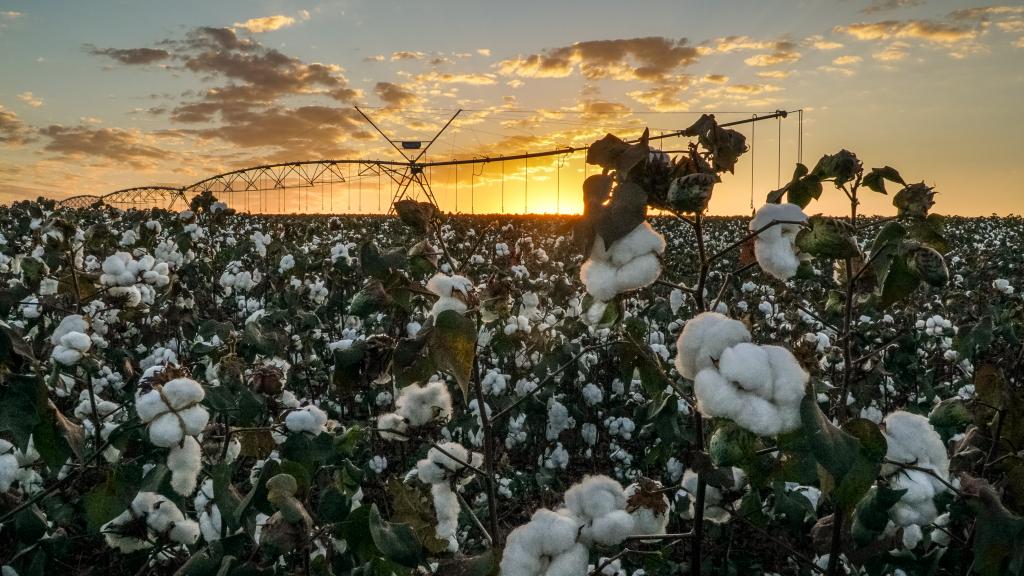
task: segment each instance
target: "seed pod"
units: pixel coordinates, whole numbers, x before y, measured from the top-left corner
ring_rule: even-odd
[[[943,287],[949,281],[949,271],[942,255],[932,248],[916,243],[908,243],[908,260],[909,268],[923,280],[930,285],[936,287]]]

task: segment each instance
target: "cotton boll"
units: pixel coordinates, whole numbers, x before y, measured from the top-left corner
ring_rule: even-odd
[[[452,409],[452,399],[444,382],[437,381],[421,386],[413,384],[402,388],[396,401],[396,413],[405,418],[408,424],[414,427],[422,426],[436,419],[444,419],[450,416]]]
[[[403,442],[408,440],[407,434],[404,434],[408,427],[408,425],[403,417],[395,413],[387,413],[378,417],[377,424],[378,433],[386,440]]]
[[[607,514],[615,510],[621,510],[625,508],[626,498],[623,488],[619,482],[607,476],[600,475],[588,476],[565,492],[564,496],[566,508],[579,517],[585,519],[594,519]]]
[[[677,341],[677,355],[675,361],[676,368],[685,378],[694,379],[699,371],[714,366],[714,362],[718,360],[725,349],[742,342],[749,342],[751,337],[749,332],[743,323],[714,312],[703,312],[686,323]]]
[[[198,476],[201,466],[202,451],[198,442],[192,436],[186,436],[183,440],[182,445],[172,447],[167,460],[167,467],[172,472],[171,485],[176,492],[184,496],[190,496],[195,490]]]
[[[199,383],[189,378],[176,378],[166,383],[163,387],[163,394],[169,404],[171,409],[176,411],[202,401],[205,396],[205,392]]]
[[[597,301],[606,302],[612,300],[618,293],[616,280],[617,268],[604,261],[589,259],[580,268],[580,278],[588,293],[592,295]]]
[[[897,411],[888,415],[883,422],[884,432],[887,442],[887,460],[932,468],[942,476],[947,478],[949,463],[947,452],[941,438],[926,417],[903,411]],[[883,464],[882,475],[891,475],[901,470],[898,466],[891,464]]]
[[[456,538],[460,505],[457,497],[447,482],[439,482],[431,485],[431,492],[437,519],[437,525],[435,531],[438,538],[449,542],[449,552],[457,552],[459,546]]]
[[[917,546],[923,538],[923,534],[920,526],[916,524],[904,527],[902,537],[902,541],[903,545],[906,550],[912,550],[917,547]]]
[[[568,549],[568,550],[554,557],[545,572],[543,576],[576,576],[585,575],[587,571],[589,559],[589,550],[585,545],[577,543]]]
[[[796,236],[801,226],[794,224],[776,224],[762,231],[755,239],[755,257],[761,268],[773,276],[782,280],[786,280],[795,274],[801,260],[795,245]],[[798,205],[792,204],[774,204],[768,203],[759,209],[749,224],[750,231],[756,231],[775,221],[807,222],[807,217]]]
[[[62,345],[57,345],[50,354],[54,361],[66,366],[71,366],[77,364],[82,359],[83,355],[81,352],[72,348],[68,348]]]
[[[644,221],[627,234],[615,242],[607,251],[605,259],[611,262],[613,266],[620,267],[644,255],[653,253],[660,254],[664,252],[666,245],[664,237],[652,228],[648,222]],[[595,250],[599,245],[604,249],[604,240],[599,238],[599,242],[595,240]]]
[[[616,289],[618,293],[626,292],[639,289],[648,286],[657,280],[661,272],[661,263],[657,255],[652,253],[639,256],[622,265],[616,272]]]
[[[144,422],[149,422],[160,414],[169,411],[158,391],[152,390],[136,398],[135,405],[136,411],[140,419]]]
[[[890,487],[895,490],[907,490],[890,511],[890,518],[897,526],[927,525],[939,515],[933,499],[939,492],[934,485],[932,477],[926,473],[918,470],[904,470],[892,477]]]
[[[285,419],[285,424],[289,431],[297,433],[306,432],[314,436],[318,435],[323,432],[327,419],[327,415],[317,407],[311,405],[288,413]]]
[[[769,400],[773,394],[773,380],[767,352],[759,345],[743,342],[724,350],[721,355],[719,363],[719,371],[722,376],[731,382],[736,384],[745,391]]]
[[[88,323],[82,315],[76,314],[65,316],[52,333],[50,337],[51,343],[55,346],[62,344],[61,339],[66,335],[72,332],[86,333],[89,327]]]
[[[209,414],[205,408],[200,405],[196,405],[178,412],[177,415],[184,426],[183,430],[185,434],[194,436],[200,434],[205,428],[209,420]]]
[[[662,495],[663,512],[659,513],[652,509],[647,507],[637,507],[630,512],[635,524],[634,535],[661,534],[665,533],[669,520],[670,503],[667,497]],[[637,482],[627,487],[624,491],[627,501],[641,491],[640,486]]]
[[[169,537],[172,541],[189,546],[195,544],[199,537],[200,531],[198,524],[194,521],[190,520],[176,521],[169,532]]]
[[[171,447],[180,443],[184,435],[182,428],[177,416],[173,413],[166,413],[153,420],[149,425],[149,435],[151,443],[159,447]]]
[[[584,528],[581,538],[585,540],[590,540],[599,544],[611,546],[620,544],[627,538],[635,533],[635,521],[632,515],[624,510],[614,510],[602,516],[594,519],[589,526]]]

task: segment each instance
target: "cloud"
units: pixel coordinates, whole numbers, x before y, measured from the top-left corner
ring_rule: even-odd
[[[390,59],[391,61],[414,60],[424,60],[427,56],[425,53],[417,51],[396,51],[391,54]]]
[[[684,38],[677,40],[661,37],[643,37],[637,38],[577,42],[571,45],[545,50],[540,53],[502,61],[497,64],[500,74],[534,78],[558,78],[568,76],[578,69],[579,73],[589,80],[608,78],[624,80],[664,81],[675,72],[696,62],[699,58],[699,51]]]
[[[375,86],[374,91],[380,100],[390,107],[402,107],[411,105],[416,103],[420,99],[417,95],[400,85],[388,82],[378,82]]]
[[[703,81],[710,83],[717,84],[722,84],[728,82],[729,77],[721,74],[708,74],[703,77]]]
[[[734,35],[719,38],[714,41],[712,51],[722,53],[729,53],[742,50],[768,50],[774,48],[774,41],[769,41],[755,40],[747,36],[738,36]]]
[[[842,43],[837,42],[825,39],[822,35],[815,35],[806,39],[804,43],[812,47],[817,50],[826,51],[835,50],[843,47]]]
[[[871,14],[918,6],[924,4],[926,0],[872,0],[861,12],[865,14]]]
[[[15,113],[7,110],[0,104],[0,144],[14,146],[23,144],[32,141],[33,137],[28,127],[19,119]]]
[[[170,157],[170,153],[146,142],[146,138],[138,131],[115,128],[95,128],[87,126],[67,127],[59,125],[51,125],[38,131],[40,135],[48,140],[43,149],[61,156],[73,158],[94,157],[139,168],[151,166],[158,160],[165,160]]]
[[[476,53],[481,56],[488,57],[492,55],[491,49],[487,48],[481,48],[476,50]]]
[[[1017,48],[1020,48],[1024,49],[1024,36],[1020,37],[1015,41],[1013,45]]]
[[[21,17],[23,13],[16,11],[2,11],[0,14],[0,19],[9,21],[14,20]]]
[[[956,10],[948,14],[950,18],[956,20],[987,20],[994,16],[1005,16],[1024,15],[1024,6],[986,6],[984,7],[969,8]]]
[[[820,66],[819,69],[825,72],[842,75],[848,77],[855,75],[855,71],[848,68],[839,67],[831,66],[824,65],[826,66]]]
[[[414,80],[419,83],[461,84],[472,85],[494,85],[497,81],[495,75],[491,74],[473,73],[451,73],[432,71],[431,72],[415,75]]]
[[[778,86],[767,84],[733,84],[725,87],[725,92],[731,94],[754,95],[781,91],[782,89]]]
[[[234,117],[229,125],[186,131],[201,138],[222,141],[241,148],[267,148],[268,159],[279,160],[330,158],[342,158],[356,152],[353,147],[343,144],[352,139],[366,140],[373,139],[374,135],[368,132],[365,122],[355,110],[346,107],[308,106],[293,108],[275,106],[266,109],[241,112]]]
[[[100,49],[91,44],[85,44],[83,47],[89,54],[109,57],[123,64],[130,65],[145,65],[150,64],[168,59],[171,55],[167,50],[150,48],[132,48],[126,49],[106,48]]]
[[[368,56],[363,59],[363,62],[382,62],[386,60],[386,56],[382,54],[378,54],[374,55]]]
[[[861,40],[887,40],[897,38],[905,38],[918,39],[933,43],[948,44],[967,41],[975,39],[978,34],[977,30],[969,26],[952,24],[927,20],[888,20],[872,23],[858,23],[845,26],[836,26],[834,31],[847,34]]]
[[[860,63],[864,60],[861,56],[851,55],[845,55],[833,59],[832,64],[836,66],[846,66]]]
[[[891,62],[903,60],[907,55],[907,49],[909,45],[903,42],[897,42],[892,43],[883,50],[872,54],[872,57],[877,60],[884,62]]]
[[[683,99],[682,95],[687,88],[686,86],[670,85],[662,85],[648,89],[631,91],[627,93],[630,98],[645,105],[651,110],[657,112],[674,112],[687,111],[691,108],[689,102]]]
[[[19,94],[17,96],[19,99],[29,106],[34,108],[41,107],[44,103],[43,99],[36,97],[31,91],[27,91]]]
[[[243,29],[254,34],[263,33],[273,31],[293,25],[297,21],[294,17],[283,15],[272,15],[270,16],[252,18],[241,23],[235,23],[233,27]],[[308,19],[308,11],[306,15]]]
[[[783,79],[787,78],[791,75],[791,71],[775,70],[768,70],[766,71],[761,71],[757,72],[757,76],[762,78],[777,79]]]
[[[749,66],[756,67],[768,67],[795,62],[801,58],[801,54],[796,51],[796,44],[790,41],[782,40],[773,43],[772,52],[759,54],[747,58],[743,61]]]

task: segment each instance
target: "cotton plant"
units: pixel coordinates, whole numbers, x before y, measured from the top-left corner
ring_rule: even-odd
[[[631,231],[608,246],[601,236],[596,236],[588,259],[580,269],[580,278],[589,294],[594,298],[595,302],[586,312],[587,320],[595,324],[603,315],[608,302],[612,300],[619,294],[651,285],[661,274],[661,255],[665,249],[665,238],[656,231],[645,220]]]
[[[72,314],[64,317],[51,334],[50,340],[54,347],[50,355],[54,361],[65,366],[72,366],[78,363],[92,347],[93,341],[89,334],[89,323],[86,318],[79,314]]]
[[[454,479],[470,467],[477,468],[483,464],[483,455],[468,450],[460,444],[453,442],[446,442],[437,447],[432,447],[428,452],[426,458],[419,460],[416,465],[417,478],[423,483],[429,485],[436,514],[437,524],[435,530],[437,538],[448,542],[448,552],[456,552],[459,548],[457,536],[460,503],[452,485]]]
[[[139,492],[133,499],[129,508],[113,519],[101,526],[100,530],[110,547],[124,553],[149,549],[156,543],[164,541],[179,545],[190,546],[196,543],[200,535],[200,528],[197,522],[186,517],[172,501],[163,496],[153,492]],[[140,534],[135,529],[135,523],[142,523],[145,531]]]
[[[453,410],[452,399],[446,384],[439,379],[422,385],[412,384],[401,389],[395,403],[396,411],[380,415],[377,420],[377,428],[382,438],[400,442],[408,440],[408,428],[418,428],[435,421],[443,421],[451,415]]]
[[[150,391],[138,396],[135,401],[135,409],[142,422],[146,424],[150,442],[156,446],[170,449],[166,463],[172,474],[171,483],[176,492],[184,496],[190,496],[195,490],[202,459],[202,449],[197,438],[204,430],[209,420],[209,413],[201,403],[205,396],[205,391],[199,383],[187,377],[181,377],[170,380],[162,385],[158,384]]]
[[[453,310],[461,315],[467,311],[471,294],[475,289],[471,281],[462,275],[449,275],[442,273],[438,273],[431,277],[427,284],[427,289],[438,297],[431,309],[430,315],[436,318],[443,312],[447,310]]]
[[[948,490],[947,484],[950,478],[949,460],[945,446],[937,432],[926,417],[903,411],[896,411],[886,416],[882,423],[887,444],[886,461],[882,466],[881,475],[888,480],[890,489],[906,491],[890,511],[890,519],[898,526],[926,526],[935,520],[938,515],[935,498]],[[915,468],[904,468],[900,464],[911,465]]]

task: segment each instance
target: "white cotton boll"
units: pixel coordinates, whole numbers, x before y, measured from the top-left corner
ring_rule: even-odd
[[[77,364],[83,357],[83,353],[75,349],[66,347],[62,345],[57,345],[50,354],[54,361],[66,366],[71,366]]]
[[[917,547],[917,546],[923,538],[923,533],[919,525],[914,524],[903,528],[902,541],[903,545],[906,550],[912,550]]]
[[[714,366],[714,362],[718,360],[725,349],[742,342],[749,342],[751,337],[749,332],[743,323],[714,312],[703,312],[686,323],[677,341],[677,355],[675,361],[676,368],[685,378],[694,379],[699,371]]]
[[[184,496],[190,496],[195,490],[198,476],[201,466],[202,451],[198,442],[192,436],[186,436],[181,446],[172,447],[167,460],[167,467],[172,472],[171,485],[176,492]]]
[[[669,301],[670,305],[671,313],[676,314],[682,305],[684,301],[684,294],[681,290],[677,289],[673,289],[670,293]]]
[[[587,573],[589,558],[589,550],[584,544],[576,544],[568,550],[552,558],[551,562],[543,576],[581,576]]]
[[[185,434],[194,436],[200,434],[205,428],[209,420],[209,414],[205,408],[201,405],[197,405],[180,411],[177,414],[184,426],[183,430]]]
[[[801,226],[794,224],[777,224],[761,232],[755,239],[755,257],[761,268],[771,275],[784,281],[794,276],[801,262],[800,255],[795,245],[796,236]],[[755,231],[775,221],[788,221],[807,222],[807,217],[798,205],[792,204],[765,204],[757,212],[749,225],[750,231]]]
[[[630,512],[635,524],[634,531],[634,535],[662,534],[665,533],[669,520],[670,503],[667,497],[662,494],[662,502],[664,505],[664,512],[660,513],[655,512],[653,509],[645,507],[639,507]],[[640,491],[640,485],[635,483],[627,487],[624,491],[627,500]]]
[[[755,394],[766,399],[771,399],[773,392],[773,386],[772,375],[767,352],[762,347],[752,343],[742,342],[723,351],[719,361],[719,371],[722,376],[731,382],[739,385],[744,391]]]
[[[1007,295],[1011,295],[1014,293],[1015,289],[1010,283],[1007,279],[1000,278],[993,281],[992,285],[994,289],[1002,293]]]
[[[404,419],[399,415],[395,413],[386,413],[378,417],[377,426],[378,431],[382,438],[386,440],[403,442],[408,440],[408,437],[404,434],[408,427]]]
[[[530,527],[527,540],[530,548],[536,550],[540,555],[551,556],[560,554],[575,545],[581,522],[569,514],[563,514],[543,508],[536,510],[529,523],[523,527]]]
[[[192,520],[184,520],[175,522],[168,535],[171,540],[180,544],[189,545],[193,545],[199,539],[200,531],[198,524]]]
[[[396,413],[405,418],[408,424],[414,427],[422,426],[436,419],[446,419],[452,414],[452,398],[444,382],[436,381],[422,386],[414,384],[402,388],[395,402],[396,408]]]
[[[581,435],[583,439],[589,446],[593,446],[597,444],[598,428],[594,423],[585,423],[581,428]]]
[[[18,476],[19,468],[19,464],[14,453],[14,448],[12,444],[6,440],[0,439],[0,493],[6,493]]]
[[[135,286],[115,286],[106,291],[111,298],[119,301],[123,301],[124,306],[131,308],[139,305],[143,300],[142,292]]]
[[[294,256],[290,254],[286,254],[280,259],[278,269],[280,273],[284,273],[294,268],[295,264]]]
[[[607,476],[601,475],[586,476],[582,481],[569,488],[564,495],[566,507],[574,514],[584,519],[593,519],[617,510],[625,509],[626,497],[623,488],[619,482]]]
[[[652,228],[648,222],[644,221],[627,234],[612,244],[602,259],[610,261],[613,266],[620,267],[641,256],[653,253],[660,254],[664,252],[666,245],[664,237]],[[595,242],[595,250],[599,247],[604,250],[604,240],[599,237]]]
[[[626,263],[617,269],[615,280],[618,293],[626,292],[639,289],[650,285],[657,280],[661,272],[661,262],[657,255],[652,253],[640,256]]]
[[[156,446],[161,447],[171,447],[180,443],[184,435],[182,428],[177,416],[173,413],[166,413],[153,420],[149,425],[149,432],[150,442]]]
[[[447,482],[439,482],[431,485],[431,492],[437,519],[437,523],[435,531],[438,538],[449,542],[449,552],[454,552],[458,550],[457,534],[460,505],[457,497]]]
[[[597,301],[606,302],[612,300],[618,293],[616,279],[617,268],[606,262],[593,259],[587,260],[580,268],[580,278],[588,293],[592,295]]]
[[[604,515],[593,519],[589,526],[585,527],[581,536],[584,541],[589,540],[603,545],[612,546],[620,544],[627,538],[635,533],[635,521],[631,514],[624,510],[614,510]]]
[[[889,514],[892,521],[898,526],[923,525],[930,523],[939,515],[933,499],[944,487],[937,491],[932,477],[927,473],[917,470],[904,470],[891,477],[890,488],[897,490],[906,490],[900,500],[890,510]]]
[[[189,378],[176,378],[166,383],[163,387],[163,394],[172,410],[179,410],[185,407],[202,401],[205,396],[205,391],[199,383]]]
[[[83,353],[88,351],[92,345],[92,341],[89,336],[81,332],[70,332],[61,337],[60,341],[60,345],[66,348],[73,349]]]
[[[582,394],[584,399],[588,405],[593,406],[601,403],[603,399],[603,392],[601,388],[592,383],[588,383],[582,390]]]
[[[932,468],[943,477],[948,477],[949,460],[945,446],[941,438],[926,417],[903,411],[897,411],[888,415],[883,422],[884,432],[887,442],[887,460]],[[883,464],[882,475],[891,475],[902,471],[898,466],[891,464]]]
[[[89,324],[82,315],[75,314],[64,317],[54,330],[50,337],[51,343],[55,346],[62,344],[61,339],[66,335],[73,332],[86,333],[88,330]]]
[[[152,390],[136,398],[135,405],[137,414],[142,421],[147,423],[154,419],[156,416],[169,410],[157,390]]]
[[[288,413],[285,419],[285,424],[289,431],[296,433],[306,432],[315,436],[323,432],[327,419],[327,415],[322,410],[315,406],[311,405]]]
[[[729,512],[720,506],[722,497],[720,490],[713,486],[706,486],[705,497],[705,507],[704,516],[706,520],[718,523],[727,522],[731,516]],[[685,519],[692,519],[695,511],[694,507],[698,483],[698,475],[690,469],[685,471],[681,484],[681,490],[677,495],[686,495],[689,501],[688,509],[680,510],[680,516]]]

